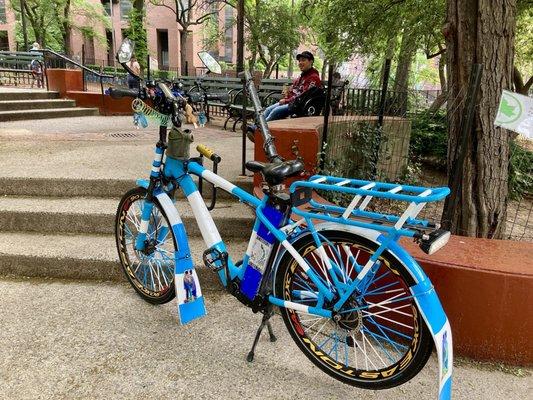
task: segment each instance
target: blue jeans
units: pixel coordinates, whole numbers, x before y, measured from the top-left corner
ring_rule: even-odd
[[[290,114],[289,110],[289,106],[288,104],[280,105],[279,103],[275,103],[265,109],[264,114],[265,118],[267,122],[286,118],[291,115]]]
[[[282,119],[286,118],[290,116],[289,105],[285,104],[286,105],[280,105],[279,103],[275,103],[264,110],[264,114],[266,122]],[[253,135],[253,133],[257,130],[257,126],[254,124],[249,124],[248,127],[248,132]]]

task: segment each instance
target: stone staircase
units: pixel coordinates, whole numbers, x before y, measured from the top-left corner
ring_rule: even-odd
[[[51,92],[32,90],[10,90],[6,91],[2,90],[0,93],[0,122],[34,119],[43,119],[67,117],[74,117],[98,115],[98,108],[86,108],[76,107],[75,101],[71,100],[61,99],[58,92]]]
[[[2,177],[0,181],[0,274],[5,275],[71,279],[122,280],[124,276],[119,265],[114,236],[114,223],[116,208],[123,193],[135,186],[133,181],[119,179],[115,180],[42,179]],[[245,252],[253,223],[253,211],[219,189],[216,208],[211,212],[234,261],[238,260]],[[203,267],[201,259],[205,246],[189,206],[185,199],[181,198],[175,202],[189,234],[191,251],[201,279],[207,279],[214,283],[215,274]],[[209,203],[211,191],[210,184],[204,184],[204,196]],[[250,192],[252,182],[234,182]]]

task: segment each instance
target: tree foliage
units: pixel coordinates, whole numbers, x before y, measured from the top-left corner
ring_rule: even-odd
[[[146,68],[147,64],[148,49],[147,44],[147,33],[144,24],[145,16],[145,12],[143,9],[139,10],[133,7],[128,15],[129,27],[125,31],[126,36],[135,43],[135,55],[142,69]]]
[[[78,31],[88,36],[95,37],[102,45],[106,45],[105,38],[94,28],[100,25],[110,28],[110,20],[106,15],[101,3],[88,0],[25,0],[24,8],[28,24],[28,40],[37,42],[43,47],[47,47],[59,51],[69,52],[68,39],[71,31]],[[19,22],[20,20],[21,4],[20,0],[12,0],[10,4],[16,15]],[[17,41],[22,44],[22,36],[20,24],[17,24]]]
[[[533,0],[523,0],[517,2],[518,10],[517,25],[515,47],[516,54],[515,57],[514,82],[516,91],[526,95],[533,86]]]
[[[226,2],[222,0],[148,0],[151,4],[165,8],[174,14],[176,22],[180,30],[180,65],[181,71],[185,71],[185,66],[187,62],[187,49],[190,33],[190,27],[197,25],[203,25],[214,16],[218,16],[220,11]]]
[[[291,54],[293,49],[297,48],[301,40],[300,27],[300,23],[298,13],[293,10],[289,0],[249,0],[245,2],[245,20],[248,33],[246,40],[246,44],[250,54],[248,61],[250,70],[253,70],[255,66],[259,63],[264,69],[263,77],[269,77],[277,63],[281,61],[283,57]]]

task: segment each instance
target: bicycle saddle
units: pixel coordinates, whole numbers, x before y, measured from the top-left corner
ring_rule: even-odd
[[[303,161],[296,159],[298,160],[290,160],[279,163],[267,163],[256,161],[252,161],[246,162],[246,168],[252,172],[261,172],[263,175],[266,182],[271,186],[280,184],[286,179],[284,178],[295,176],[304,170],[304,165]]]

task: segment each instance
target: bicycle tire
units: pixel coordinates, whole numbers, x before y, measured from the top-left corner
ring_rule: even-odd
[[[127,192],[122,198],[118,206],[115,221],[115,233],[117,249],[122,269],[129,282],[142,299],[153,304],[163,304],[169,302],[175,297],[174,272],[174,253],[177,249],[177,243],[167,216],[158,201],[155,198],[148,228],[148,249],[145,253],[137,251],[134,247],[136,234],[140,225],[140,215],[148,191],[140,186]]]
[[[433,348],[432,338],[413,298],[409,298],[409,287],[414,283],[408,271],[391,253],[386,251],[379,259],[380,263],[373,280],[368,285],[365,294],[360,293],[346,301],[353,311],[340,312],[341,320],[336,321],[280,307],[281,314],[293,340],[308,358],[320,369],[341,382],[361,388],[374,390],[391,388],[402,384],[413,378],[425,365]],[[320,233],[326,240],[325,250],[327,255],[341,266],[344,276],[352,279],[357,275],[356,270],[365,263],[378,246],[374,242],[355,234],[342,231],[325,231]],[[314,291],[314,286],[297,262],[287,252],[280,261],[275,278],[275,297],[312,306],[321,301],[318,291]],[[294,247],[326,283],[325,266],[320,266],[320,260],[315,253],[316,245],[311,235],[307,235],[295,242]],[[356,262],[349,266],[349,252]],[[330,348],[328,342],[333,339],[334,345]],[[389,357],[389,365],[382,359]],[[385,303],[391,292],[390,303]],[[393,347],[398,354],[391,355]],[[385,326],[383,320],[393,326]],[[329,328],[331,335],[325,334]],[[358,363],[358,353],[362,357]],[[374,313],[371,309],[380,310]]]

